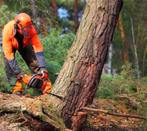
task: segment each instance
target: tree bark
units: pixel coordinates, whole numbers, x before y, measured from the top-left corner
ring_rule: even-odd
[[[36,9],[36,0],[31,0],[31,6],[32,12],[33,20],[36,21],[36,14],[37,16]]]
[[[130,18],[131,25],[132,37],[132,41],[134,53],[134,59],[135,63],[134,61],[136,70],[137,78],[138,80],[140,77],[140,70],[138,56],[137,48],[136,44],[134,30],[134,25],[133,20],[134,19]]]
[[[125,29],[123,23],[121,14],[118,21],[118,27],[120,31],[121,39],[124,46],[123,58],[125,63],[128,63],[129,61],[129,53],[128,52],[129,46],[127,42]]]
[[[54,85],[53,91],[51,92],[64,98],[60,99],[51,95],[43,96],[34,99],[28,98],[21,99],[19,97],[14,99],[12,95],[4,97],[6,95],[0,95],[0,103],[6,101],[0,105],[0,110],[2,113],[7,112],[19,111],[25,113],[23,112],[27,112],[27,115],[30,115],[36,118],[43,118],[42,122],[43,121],[51,125],[51,127],[60,130],[65,129],[64,124],[60,121],[61,117],[68,128],[72,128],[72,131],[77,131],[80,129],[86,118],[86,113],[79,111],[84,107],[92,103],[93,99],[99,83],[102,71],[108,51],[108,49],[113,37],[114,31],[118,17],[120,11],[122,6],[122,0],[88,0],[86,7],[77,35],[73,44],[68,54],[67,59],[64,64]],[[56,117],[51,113],[55,113],[57,117]]]
[[[78,0],[74,0],[74,19],[75,27],[75,31],[77,31],[79,25],[78,18]]]
[[[53,10],[55,16],[57,16],[57,5],[56,0],[51,0],[51,6]]]
[[[0,7],[3,5],[4,1],[2,0],[0,0]]]
[[[111,75],[112,75],[112,57],[113,47],[111,42],[109,49],[109,50],[108,54],[109,52],[108,57],[108,74]]]
[[[54,86],[53,93],[60,95],[64,97],[65,95],[65,102],[57,101],[56,100],[56,104],[60,113],[61,110],[61,114],[66,125],[66,126],[74,128],[76,121],[76,115],[78,118],[78,111],[83,107],[89,104],[91,104],[98,86],[103,67],[110,43],[111,43],[114,31],[118,17],[122,4],[122,0],[89,0],[86,7],[83,18],[76,36],[76,38],[69,52],[66,62],[65,62],[61,71],[56,81]]]

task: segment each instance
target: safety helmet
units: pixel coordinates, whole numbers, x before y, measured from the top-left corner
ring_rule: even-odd
[[[33,22],[30,21],[32,21],[30,16],[27,14],[25,13],[21,13],[17,15],[17,17],[16,15],[14,19],[17,25],[18,25],[22,28],[23,28],[27,26]]]

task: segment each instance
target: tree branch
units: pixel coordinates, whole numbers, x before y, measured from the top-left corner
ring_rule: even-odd
[[[147,118],[142,116],[137,115],[123,114],[115,113],[107,111],[109,110],[97,109],[86,107],[84,107],[80,110],[83,110],[91,112],[96,112],[103,113],[108,115],[112,115],[120,117],[134,118],[137,119],[142,119],[147,121]]]

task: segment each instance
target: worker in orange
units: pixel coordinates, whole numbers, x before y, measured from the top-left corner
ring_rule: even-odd
[[[44,58],[43,47],[40,41],[36,30],[32,22],[31,18],[28,14],[24,13],[19,13],[21,14],[16,15],[14,19],[6,24],[4,27],[2,37],[2,46],[4,58],[5,67],[6,73],[8,80],[13,87],[12,89],[12,93],[22,93],[24,89],[23,90],[22,84],[24,79],[29,79],[29,75],[28,77],[20,68],[16,60],[15,55],[16,51],[18,51],[21,56],[24,60],[27,65],[32,72],[32,73],[36,73],[40,72],[45,74],[42,75],[48,78],[48,72],[46,69],[45,62]],[[51,91],[51,84],[50,80],[49,80],[46,87],[43,88],[42,91],[43,94],[48,93]],[[11,84],[14,83],[14,79],[15,77],[16,81],[14,85]]]

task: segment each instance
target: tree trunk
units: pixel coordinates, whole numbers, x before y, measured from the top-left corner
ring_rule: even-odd
[[[112,46],[113,47],[111,42],[109,49],[108,60],[108,74],[111,75],[112,75],[112,55],[113,50]]]
[[[31,6],[32,12],[33,20],[36,21],[36,0],[31,0]]]
[[[65,100],[62,104],[61,101],[56,101],[56,104],[66,124],[66,126],[74,128],[74,127],[77,124],[75,120],[79,119],[78,113],[81,108],[90,104],[91,104],[98,86],[102,70],[108,51],[109,46],[112,40],[113,35],[116,24],[117,19],[122,5],[122,0],[109,0],[109,2],[106,0],[89,0],[86,7],[79,29],[76,36],[77,36],[69,52],[66,62],[65,62],[61,71],[55,83],[55,86],[53,90],[53,93],[60,95],[64,97],[65,95]]]
[[[78,18],[78,0],[74,0],[74,19],[75,27],[75,31],[77,31],[79,25]]]
[[[123,23],[121,14],[118,21],[118,27],[120,31],[121,39],[124,46],[123,58],[125,63],[128,63],[129,61],[129,53],[128,52],[129,46],[127,42],[125,29]]]
[[[4,1],[2,0],[0,0],[0,7],[3,5]]]
[[[51,6],[53,10],[54,15],[57,16],[57,5],[56,0],[51,0]]]
[[[17,97],[15,95],[11,95],[5,96],[4,94],[0,94],[0,111],[2,114],[7,113],[19,112],[19,114],[23,113],[22,117],[25,124],[29,124],[30,120],[25,117],[30,118],[32,115],[33,123],[41,119],[45,124],[48,129],[50,124],[52,129],[63,130],[65,131],[64,123],[61,120],[61,117],[68,128],[72,128],[72,131],[78,131],[81,127],[84,122],[85,122],[86,114],[80,111],[80,109],[92,103],[93,99],[99,83],[102,71],[107,54],[110,43],[111,43],[119,13],[122,5],[122,0],[88,0],[86,8],[75,40],[70,50],[66,60],[60,73],[55,83],[52,93],[63,97],[63,99],[58,98],[50,95],[38,97],[34,99],[31,98]],[[34,124],[32,128],[37,128]],[[41,128],[46,128],[45,126]],[[24,118],[25,112],[26,114]]]
[[[131,25],[132,37],[132,41],[134,53],[134,61],[136,70],[137,78],[138,80],[140,78],[140,74],[139,65],[138,55],[136,43],[135,38],[134,29],[134,25],[133,20],[134,19],[130,18]]]

